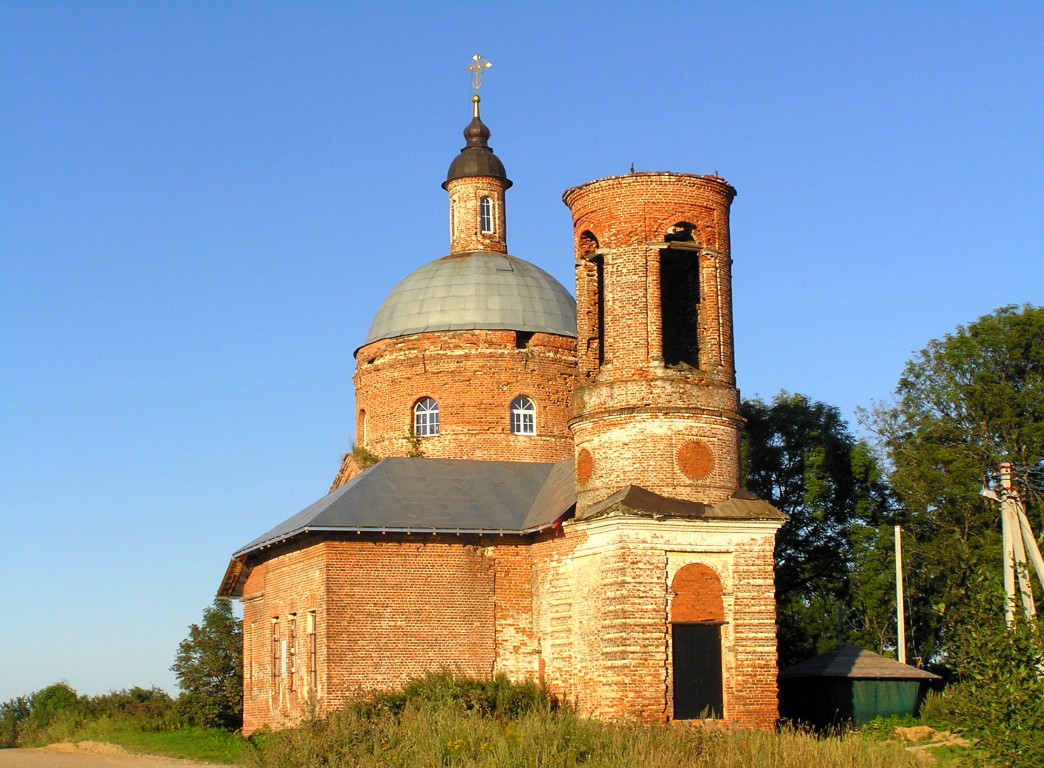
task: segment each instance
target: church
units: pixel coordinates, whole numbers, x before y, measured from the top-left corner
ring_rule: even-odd
[[[328,494],[233,553],[218,594],[243,603],[244,733],[293,726],[310,711],[331,712],[356,695],[397,686],[430,670],[538,680],[585,715],[653,722],[710,718],[741,727],[772,728],[778,716],[773,548],[784,515],[740,488],[740,403],[734,368],[729,217],[735,189],[719,176],[639,171],[574,186],[562,196],[572,215],[576,298],[544,270],[507,252],[506,192],[512,185],[480,116],[477,76],[471,120],[442,185],[449,199],[450,252],[406,276],[383,302],[355,355],[356,435]]]

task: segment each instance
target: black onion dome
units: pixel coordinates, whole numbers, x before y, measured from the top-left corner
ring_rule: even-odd
[[[488,145],[488,139],[492,133],[476,114],[464,131],[466,145],[450,165],[446,182],[442,185],[444,189],[450,181],[461,178],[476,177],[492,177],[504,180],[505,190],[513,184],[507,177],[504,165]]]

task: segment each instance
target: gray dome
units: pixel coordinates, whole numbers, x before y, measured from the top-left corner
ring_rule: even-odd
[[[395,287],[379,308],[371,326],[366,343],[415,333],[445,330],[490,329],[543,332],[572,337],[576,337],[576,302],[558,281],[534,265],[506,254],[477,251],[448,256],[430,263],[413,272]]]

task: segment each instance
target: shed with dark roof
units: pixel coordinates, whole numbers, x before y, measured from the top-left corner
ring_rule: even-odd
[[[915,715],[930,683],[941,678],[934,674],[851,645],[843,645],[834,650],[787,668],[780,673],[780,713],[782,717],[819,727],[827,727],[847,722],[862,725],[878,717]]]

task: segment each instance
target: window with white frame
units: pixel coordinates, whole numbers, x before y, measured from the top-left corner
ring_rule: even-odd
[[[480,200],[480,229],[481,233],[485,234],[494,233],[493,202],[491,198],[483,196]]]
[[[526,435],[536,435],[536,408],[534,403],[529,397],[519,396],[511,402],[511,430],[513,434]]]
[[[439,408],[437,403],[432,397],[425,397],[418,401],[413,408],[413,428],[415,437],[424,437],[439,435]]]

